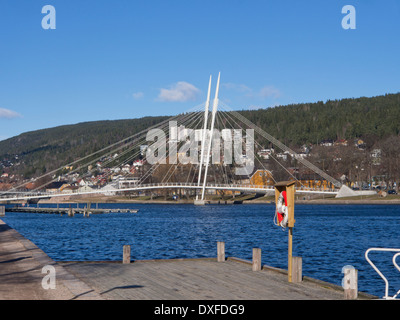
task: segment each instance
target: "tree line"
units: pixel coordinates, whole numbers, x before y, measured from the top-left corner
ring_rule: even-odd
[[[321,101],[314,103],[305,103],[255,110],[241,111],[242,115],[279,140],[290,146],[299,146],[305,144],[318,144],[322,141],[327,140],[335,141],[341,139],[349,140],[355,138],[362,138],[372,145],[378,141],[391,136],[398,136],[400,132],[400,93],[368,98],[364,97],[351,99]]]

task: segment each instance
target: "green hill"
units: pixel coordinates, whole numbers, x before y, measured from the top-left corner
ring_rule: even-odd
[[[253,111],[243,111],[242,114],[248,119],[278,139],[290,145],[301,145],[307,143],[316,144],[324,140],[332,140],[358,138],[363,138],[371,141],[370,145],[391,135],[399,135],[400,129],[400,93],[368,98],[347,99],[322,102],[297,104]]]
[[[169,117],[145,117],[138,119],[85,122],[72,125],[67,125],[24,133],[0,142],[0,160],[3,171],[8,171],[12,173],[22,174],[25,178],[45,173],[89,154],[111,144],[119,141],[158,123]]]

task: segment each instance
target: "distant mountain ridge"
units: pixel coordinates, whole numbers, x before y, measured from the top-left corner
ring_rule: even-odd
[[[317,144],[325,140],[335,141],[341,139],[363,138],[371,146],[390,136],[399,136],[400,130],[400,93],[367,98],[366,97],[336,100],[329,100],[325,102],[303,103],[256,110],[245,110],[239,111],[243,116],[288,146],[300,146],[306,144]],[[5,172],[18,173],[27,178],[47,172],[148,128],[169,118],[166,116],[121,120],[110,120],[87,122],[27,132],[0,142],[0,171]]]

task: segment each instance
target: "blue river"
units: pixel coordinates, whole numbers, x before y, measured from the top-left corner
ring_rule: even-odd
[[[66,215],[26,213],[6,213],[2,220],[34,243],[53,259],[57,261],[89,261],[122,260],[122,245],[132,245],[132,259],[158,259],[212,257],[216,256],[217,241],[225,241],[226,255],[252,260],[252,247],[262,248],[262,264],[287,269],[288,231],[274,225],[273,220],[275,206],[270,204],[215,205],[197,206],[186,204],[179,205],[143,204],[99,204],[99,208],[139,208],[139,213],[113,213],[92,215],[88,218],[77,215],[70,217]],[[367,262],[364,256],[366,250],[371,247],[400,248],[400,206],[394,205],[303,205],[297,204],[295,208],[295,226],[293,232],[293,255],[303,257],[303,275],[340,285],[343,277],[342,268],[347,265],[353,266],[358,270],[359,290],[382,298],[385,290],[385,283]],[[400,288],[400,274],[392,264],[393,253],[371,253],[370,257],[389,280],[389,294],[394,295]]]

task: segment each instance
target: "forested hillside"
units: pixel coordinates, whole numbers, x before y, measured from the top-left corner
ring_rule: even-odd
[[[361,138],[367,143],[367,148],[372,148],[389,137],[398,137],[400,130],[400,93],[375,97],[337,100],[332,101],[312,103],[304,103],[257,110],[240,111],[245,117],[287,145],[293,147],[309,144],[315,145],[324,140],[331,140]],[[0,172],[16,173],[27,178],[47,172],[145,129],[168,118],[160,116],[126,120],[104,121],[89,122],[63,126],[24,133],[20,135],[0,142]]]
[[[393,135],[399,135],[400,129],[400,93],[370,98],[347,99],[322,102],[297,104],[253,111],[243,111],[242,114],[251,121],[278,139],[289,145],[301,145],[306,143],[317,144],[325,139],[335,141],[341,139],[362,138],[369,141],[370,145],[386,137]]]
[[[145,117],[145,118],[125,120],[101,121],[88,122],[62,126],[24,133],[20,135],[0,142],[0,159],[2,167],[0,170],[15,173],[22,174],[25,178],[44,173],[64,165],[109,145],[146,129],[168,118],[169,117]]]

